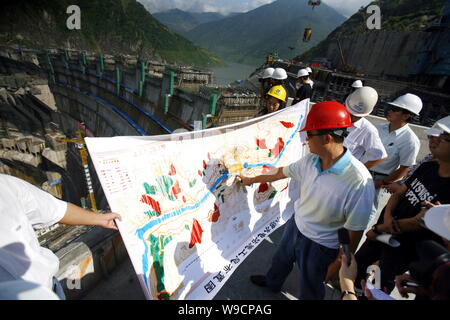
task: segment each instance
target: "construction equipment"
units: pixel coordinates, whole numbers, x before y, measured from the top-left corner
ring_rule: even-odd
[[[426,130],[427,135],[438,136],[439,136],[445,132],[449,134],[450,134],[450,116],[447,116],[437,121],[431,128]]]
[[[378,100],[378,94],[376,90],[371,87],[366,86],[357,89],[357,90],[348,96],[345,102],[345,105],[350,113],[351,114],[358,117],[364,117],[370,114],[375,106]]]
[[[354,68],[347,64],[346,60],[345,59],[341,44],[339,39],[337,39],[338,47],[340,53],[341,59],[341,67],[339,68],[340,70],[341,71],[345,73],[351,73],[355,72]]]
[[[283,80],[288,78],[287,72],[282,68],[275,68],[275,69],[272,75],[272,78],[278,80]]]
[[[305,28],[303,38],[303,42],[309,42],[311,38],[312,34],[312,28]],[[309,0],[308,3],[309,6],[312,6],[312,9],[313,11],[315,7],[320,5],[321,3],[321,1],[319,0]]]
[[[312,29],[310,28],[305,28],[303,38],[303,42],[309,42],[311,38],[312,34]]]
[[[88,189],[91,208],[93,211],[97,211],[96,203],[95,198],[94,192],[92,187],[92,183],[90,175],[88,161],[86,145],[83,136],[82,138],[81,130],[76,130],[76,139],[55,139],[58,141],[74,143],[78,149],[80,154],[81,161],[84,169],[84,172]]]
[[[260,78],[264,79],[271,78],[275,70],[274,68],[266,68],[263,72],[262,77]]]
[[[309,75],[308,71],[306,70],[308,69],[300,69],[297,74],[297,78],[304,77],[308,77]]]
[[[280,101],[286,102],[286,98],[287,94],[286,91],[283,86],[279,85],[272,87],[267,94],[268,95],[272,96],[277,99],[282,100]]]
[[[308,5],[312,6],[313,11],[314,10],[315,6],[319,6],[321,4],[321,0],[309,0],[308,3]]]
[[[300,132],[308,131],[324,129],[332,129],[352,127],[354,125],[351,121],[350,113],[348,111],[345,106],[338,102],[334,101],[323,101],[313,105],[307,117],[305,126]]]
[[[362,82],[361,80],[357,80],[353,82],[352,85],[353,88],[362,88],[363,86]]]
[[[418,96],[413,94],[407,93],[397,98],[392,102],[388,102],[388,104],[407,110],[411,112],[416,115],[420,115],[419,114],[423,106],[422,100]]]

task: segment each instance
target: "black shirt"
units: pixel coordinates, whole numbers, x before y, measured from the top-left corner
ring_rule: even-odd
[[[312,94],[312,89],[311,85],[307,83],[308,84],[303,84],[297,91],[295,99],[297,101],[301,101],[305,99],[311,98]]]
[[[407,190],[400,199],[392,213],[393,218],[400,219],[410,218],[416,216],[421,210],[421,201],[428,201],[434,203],[438,201],[442,204],[450,204],[450,178],[443,178],[438,175],[439,163],[435,161],[430,161],[420,165],[411,176],[407,179],[405,183]],[[441,243],[441,238],[433,232],[429,230],[420,230],[422,231],[410,232],[394,236],[403,246],[407,244],[414,244],[422,240],[434,240]],[[383,222],[384,208],[379,220]]]
[[[398,219],[409,218],[417,215],[421,210],[421,201],[428,201],[434,203],[438,201],[442,204],[450,204],[450,178],[443,178],[438,175],[439,163],[435,161],[430,161],[420,165],[411,176],[407,179],[405,183],[407,190],[403,197],[400,200],[394,211],[393,216]]]

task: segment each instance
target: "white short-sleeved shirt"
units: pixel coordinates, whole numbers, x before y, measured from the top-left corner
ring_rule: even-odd
[[[314,81],[310,79],[309,80],[308,78],[307,83],[311,84],[310,85],[312,89],[314,85]]]
[[[344,146],[348,148],[354,157],[364,163],[368,161],[373,161],[382,159],[387,157],[387,153],[379,136],[378,131],[374,125],[364,118],[354,122],[354,126],[348,128],[349,135],[344,139]]]
[[[323,171],[321,168],[320,159],[317,155],[309,154],[298,161],[284,168],[283,172],[286,176],[300,181],[300,197],[295,203],[295,222],[301,233],[313,241],[330,248],[337,249],[339,246],[337,230],[343,227],[349,230],[356,231],[365,230],[371,217],[375,191],[372,177],[366,167],[347,150],[343,156],[330,169]]]
[[[389,132],[389,123],[376,125],[379,135],[388,155],[387,159],[371,169],[375,172],[388,175],[399,168],[400,165],[405,166],[411,166],[415,164],[420,147],[420,141],[416,135],[409,126],[408,124],[394,131]]]
[[[24,181],[8,175],[0,174],[0,282],[22,279],[40,284],[51,289],[53,276],[57,273],[59,266],[59,260],[56,255],[49,250],[40,246],[33,227],[40,228],[47,227],[59,221],[64,217],[67,207],[67,203],[56,198],[51,195]]]

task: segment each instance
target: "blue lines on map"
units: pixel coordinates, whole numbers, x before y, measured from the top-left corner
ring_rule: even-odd
[[[142,241],[144,238],[144,233],[153,227],[169,219],[180,215],[187,211],[192,210],[199,208],[202,203],[206,201],[213,191],[222,181],[228,177],[229,171],[227,170],[217,179],[212,187],[208,191],[196,204],[184,207],[163,215],[163,216],[148,222],[146,225],[141,228],[136,230],[137,235]],[[252,164],[244,163],[243,166],[245,168],[251,168],[263,166],[276,166],[283,154],[286,148],[294,138],[298,132],[302,123],[303,115],[301,115],[297,125],[295,129],[287,141],[284,145],[282,149],[273,163],[266,163]],[[145,240],[144,242],[145,252],[142,258],[143,272],[143,277],[147,287],[150,291],[147,275],[148,269],[148,256],[149,250],[148,245]]]

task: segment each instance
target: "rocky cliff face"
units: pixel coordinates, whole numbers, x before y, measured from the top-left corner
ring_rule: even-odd
[[[212,65],[221,63],[219,59],[205,50],[197,47],[185,38],[171,31],[151,16],[142,5],[134,0],[61,0],[57,1],[43,0],[28,1],[22,0],[4,2],[0,11],[0,43],[9,45],[16,44],[32,48],[73,48],[101,53],[120,54],[131,54],[139,56],[145,59],[164,60],[171,62],[201,66]],[[81,30],[68,30],[66,23],[72,13],[67,13],[67,8],[74,4],[79,6],[81,14]]]
[[[356,37],[365,34],[369,35],[380,31],[387,32],[404,33],[411,33],[423,31],[426,27],[440,12],[445,0],[378,0],[373,2],[362,8],[329,34],[327,38],[314,47],[300,55],[295,59],[306,61],[316,57],[325,57],[329,50],[330,46],[333,46],[337,39]],[[366,22],[371,14],[367,14],[367,7],[374,4],[379,5],[381,13],[381,30],[368,30]],[[338,57],[328,57],[331,59],[341,59]]]

